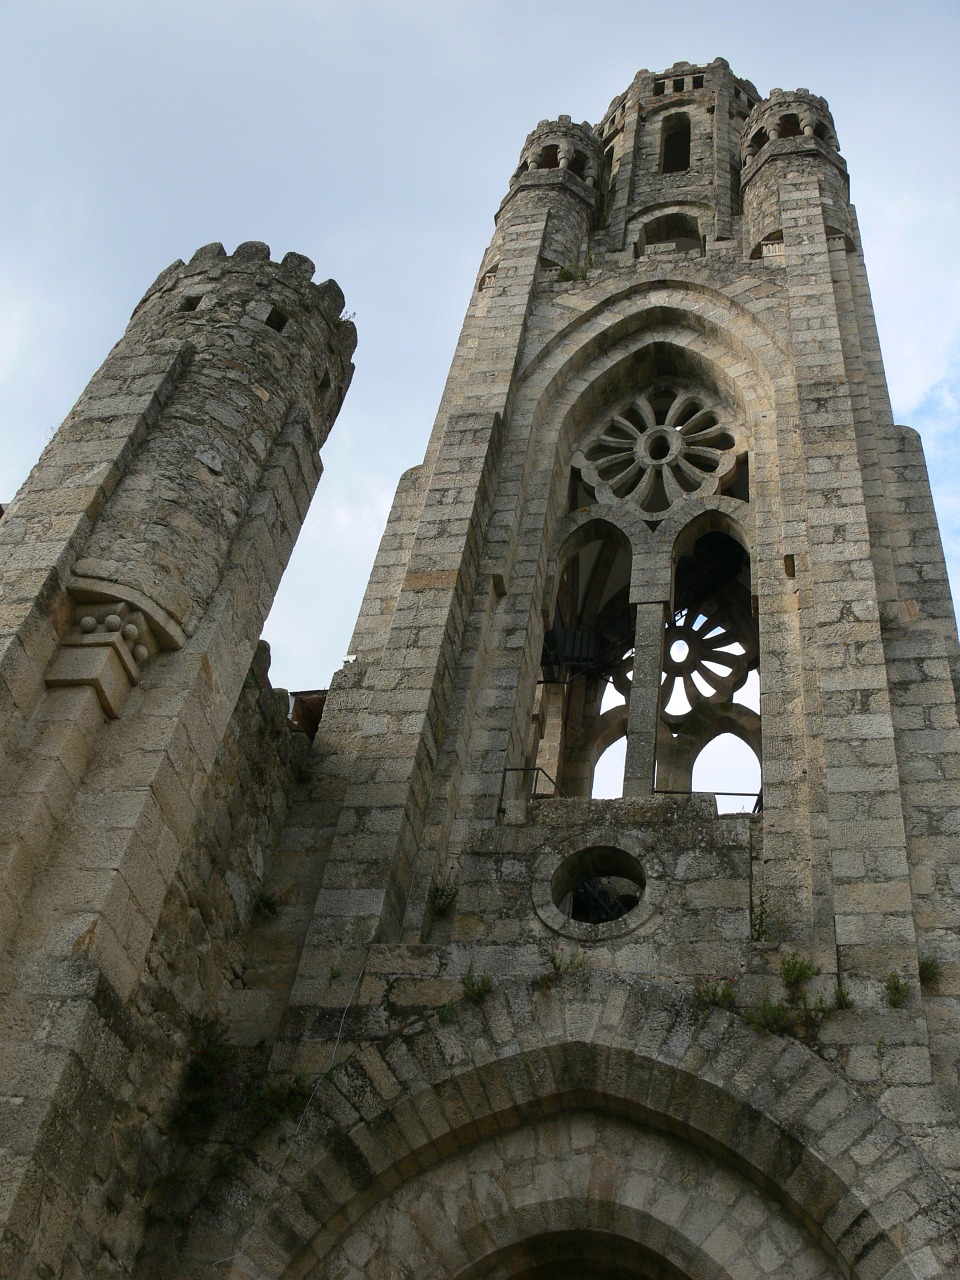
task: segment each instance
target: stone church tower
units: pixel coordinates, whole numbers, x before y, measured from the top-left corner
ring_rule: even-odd
[[[317,453],[348,385],[354,336],[335,285],[313,286],[307,260],[213,246],[164,273],[0,525],[4,593],[3,1028],[0,1063],[4,1276],[429,1280],[720,1280],[960,1277],[960,750],[957,633],[919,440],[892,419],[845,164],[827,102],[804,89],[761,96],[721,60],[638,75],[597,126],[543,120],[526,140],[485,253],[424,463],[402,477],[345,664],[328,691],[295,698],[293,735],[255,639],[319,472]],[[763,763],[755,813],[724,814],[691,783],[697,754],[723,733],[739,737]],[[592,799],[596,760],[625,738],[623,798]]]

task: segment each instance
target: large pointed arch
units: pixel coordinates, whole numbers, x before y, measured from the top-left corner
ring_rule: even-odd
[[[522,979],[503,981],[479,1010],[460,1006],[455,1024],[428,1019],[352,1056],[322,1085],[296,1138],[260,1152],[260,1163],[223,1189],[220,1202],[243,1210],[197,1216],[178,1275],[197,1280],[219,1259],[218,1276],[299,1280],[366,1275],[363,1240],[411,1219],[411,1241],[462,1259],[448,1274],[474,1280],[497,1252],[564,1231],[590,1231],[651,1246],[680,1275],[728,1280],[736,1240],[712,1239],[678,1209],[667,1173],[650,1178],[650,1152],[667,1150],[686,1167],[690,1187],[727,1184],[755,1197],[772,1234],[789,1230],[821,1267],[819,1274],[862,1280],[901,1280],[951,1272],[960,1262],[956,1232],[943,1224],[960,1220],[958,1198],[910,1140],[813,1052],[792,1040],[754,1033],[735,1015],[716,1011],[704,1019],[692,1002],[661,987],[587,970],[566,980],[562,1001]],[[617,1139],[595,1143],[591,1184],[572,1179],[586,1194],[570,1196],[569,1180],[547,1177],[549,1162],[567,1150],[562,1137],[540,1149],[543,1176],[533,1195],[520,1177],[511,1196],[494,1190],[488,1174],[509,1147],[521,1163],[532,1155],[528,1137],[556,1120],[597,1128]],[[418,1225],[411,1188],[462,1210],[427,1239]],[[731,1208],[725,1225],[728,1236],[746,1232]],[[582,1134],[569,1142],[570,1157],[589,1146]],[[910,1196],[890,1196],[894,1186],[910,1186]],[[356,1243],[344,1255],[340,1242],[348,1236]],[[692,1266],[695,1249],[710,1265]],[[630,1150],[646,1153],[631,1164]]]

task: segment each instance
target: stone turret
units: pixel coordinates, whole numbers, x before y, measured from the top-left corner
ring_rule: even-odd
[[[94,590],[85,579],[112,583],[121,600],[131,591],[147,597],[190,633],[217,584],[231,540],[251,501],[263,463],[293,416],[298,418],[308,447],[319,450],[347,385],[353,338],[338,328],[344,297],[335,283],[312,284],[313,263],[293,253],[280,264],[270,263],[267,245],[244,244],[229,258],[220,245],[211,245],[163,273],[136,310],[122,345],[184,343],[192,349],[187,370],[104,510],[77,567],[73,592]]]
[[[570,117],[561,115],[557,121],[541,121],[525,140],[520,163],[510,182],[510,189],[497,214],[498,229],[505,216],[508,222],[525,216],[527,210],[549,210],[550,214],[544,246],[544,258],[555,266],[578,261],[585,251],[586,239],[594,224],[597,206],[597,190],[602,169],[602,153],[598,137],[589,123],[573,124]]]
[[[218,243],[163,272],[7,511],[0,530],[0,703],[0,948],[7,959],[0,1013],[6,1031],[0,1057],[0,1128],[5,1136],[0,1275],[60,1275],[64,1223],[74,1220],[104,1132],[102,1102],[78,1106],[77,1098],[100,1097],[99,1064],[110,1061],[121,1079],[129,1060],[102,1011],[130,1009],[162,911],[181,867],[196,867],[204,804],[211,804],[210,781],[254,656],[265,617],[322,470],[319,454],[350,381],[356,336],[336,283],[313,284],[313,264],[295,253],[274,264],[266,245],[250,242],[228,256]],[[239,904],[254,891],[259,856],[243,874],[229,873]],[[56,1202],[40,1255],[30,1252],[37,1221]],[[61,1118],[69,1114],[71,1160],[65,1161]],[[284,721],[287,695],[271,703],[267,689],[264,703]],[[232,909],[222,897],[209,922]],[[43,1070],[35,1066],[35,1046],[43,1044]]]
[[[108,416],[117,406],[117,368],[125,359],[175,360],[176,372],[163,404],[135,427],[126,445],[132,455],[101,511],[66,584],[76,605],[74,627],[46,683],[53,685],[95,682],[106,710],[115,715],[124,689],[139,678],[139,665],[159,649],[176,649],[195,630],[220,579],[231,546],[281,439],[288,437],[316,454],[323,443],[349,382],[355,335],[351,322],[340,323],[344,297],[335,283],[313,284],[313,264],[299,254],[288,254],[279,265],[270,261],[268,246],[251,242],[229,255],[216,243],[164,271],[135,310],[126,333],[67,421],[66,433],[81,429],[89,414]]]
[[[778,254],[783,241],[783,217],[778,186],[783,179],[815,174],[820,184],[823,213],[828,235],[843,236],[848,248],[854,243],[849,197],[849,181],[845,161],[841,158],[833,119],[826,101],[803,88],[788,92],[776,88],[753,108],[741,131],[742,178],[741,187],[748,250],[752,258]]]

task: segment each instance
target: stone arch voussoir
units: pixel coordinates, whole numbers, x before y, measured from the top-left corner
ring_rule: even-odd
[[[752,1032],[737,1015],[714,1012],[703,1020],[691,1000],[664,986],[627,981],[588,969],[567,978],[562,1001],[519,981],[503,982],[478,1010],[460,1005],[454,1025],[427,1020],[348,1059],[323,1083],[277,1174],[275,1158],[249,1170],[224,1203],[247,1202],[247,1213],[197,1225],[183,1275],[206,1275],[212,1258],[244,1252],[216,1273],[223,1276],[326,1277],[324,1260],[376,1205],[407,1183],[488,1142],[550,1117],[580,1112],[666,1135],[728,1168],[776,1201],[836,1263],[839,1275],[876,1280],[951,1274],[960,1263],[955,1225],[960,1219],[958,1200],[911,1140],[820,1058],[797,1042]],[[892,1187],[909,1188],[909,1194],[890,1196]]]

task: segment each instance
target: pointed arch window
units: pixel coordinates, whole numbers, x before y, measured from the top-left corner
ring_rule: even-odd
[[[608,748],[626,735],[634,645],[635,617],[629,598],[631,559],[630,545],[620,530],[600,519],[581,528],[562,565],[550,629],[545,634],[541,662],[539,718],[542,726],[536,765],[553,780],[560,794],[569,797],[589,797],[593,793],[595,765]]]
[[[751,590],[750,557],[742,544],[728,532],[715,528],[679,539],[682,550],[674,562],[673,609],[664,629],[656,756],[656,790],[663,792],[691,792],[694,766],[706,746],[722,735],[731,734],[742,741],[761,761],[760,721],[758,696],[759,638]],[[728,795],[748,788],[730,785]]]

